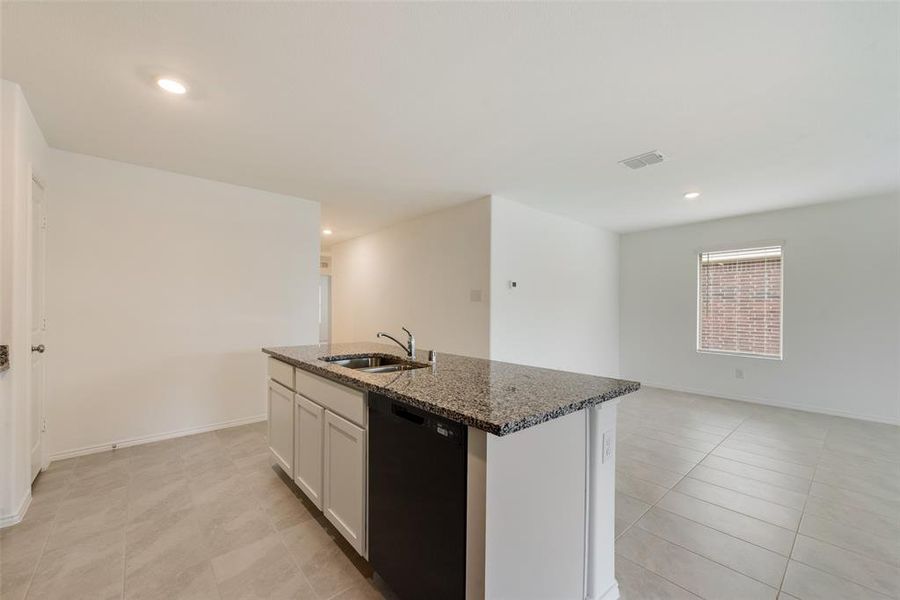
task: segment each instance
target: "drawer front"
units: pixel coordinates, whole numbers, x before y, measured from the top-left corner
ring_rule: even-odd
[[[294,368],[290,365],[270,357],[268,360],[268,372],[269,378],[276,381],[293,390],[294,389]]]
[[[362,427],[366,427],[365,393],[304,371],[300,369],[295,369],[296,385],[296,391],[300,394],[329,410]]]

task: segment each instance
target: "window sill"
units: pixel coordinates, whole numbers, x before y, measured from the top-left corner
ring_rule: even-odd
[[[777,356],[773,356],[749,353],[731,352],[726,351],[706,350],[697,349],[697,353],[700,354],[736,357],[758,359],[770,361],[783,361],[783,355]]]

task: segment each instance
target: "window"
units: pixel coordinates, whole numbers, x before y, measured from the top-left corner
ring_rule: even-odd
[[[722,251],[699,253],[698,312],[698,351],[743,355],[780,359],[782,355],[782,276],[783,249],[781,245]]]

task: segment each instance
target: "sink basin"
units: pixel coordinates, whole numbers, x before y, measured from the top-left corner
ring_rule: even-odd
[[[348,357],[322,357],[321,360],[340,366],[364,372],[375,373],[385,373],[416,369],[427,367],[429,365],[407,360],[398,356],[374,355],[359,355]]]

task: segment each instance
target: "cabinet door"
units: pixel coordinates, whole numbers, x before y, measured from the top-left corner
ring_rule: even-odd
[[[271,379],[268,390],[268,442],[270,450],[277,463],[289,476],[293,478],[294,439],[294,396],[293,392]]]
[[[322,508],[323,462],[323,448],[324,408],[298,394],[295,403],[295,447],[294,476],[295,483],[321,511]]]
[[[365,431],[347,420],[325,410],[324,457],[325,461],[324,477],[323,512],[329,520],[361,555],[365,555],[366,473],[366,448]]]

